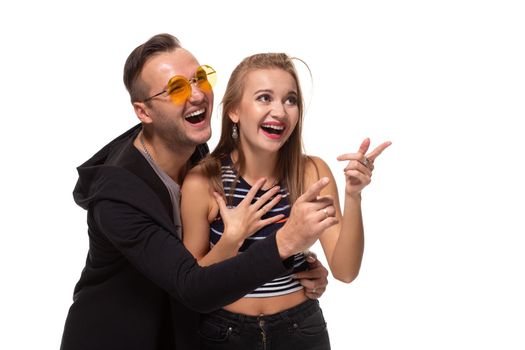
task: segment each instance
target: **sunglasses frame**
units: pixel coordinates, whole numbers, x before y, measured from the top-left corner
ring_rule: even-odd
[[[187,85],[191,88],[192,84],[198,83],[198,79],[197,75],[200,69],[206,73],[206,80],[212,89],[213,85],[208,78],[211,74],[216,74],[216,72],[211,66],[207,65],[200,65],[196,70],[193,77],[188,80],[186,77],[180,75],[176,75],[170,78],[168,82],[167,87],[162,91],[143,100],[142,102],[145,103],[163,94],[168,92],[171,82],[175,79],[184,81]],[[172,97],[172,102],[179,104],[177,101],[176,103]],[[184,100],[185,100],[190,96],[188,95]],[[191,95],[191,89],[190,93]],[[171,93],[168,94],[171,95]]]

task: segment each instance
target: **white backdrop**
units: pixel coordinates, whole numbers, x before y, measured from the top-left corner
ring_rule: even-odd
[[[519,127],[525,114],[525,13],[521,1],[408,1],[321,1],[310,5],[303,1],[220,2],[130,1],[115,4],[110,1],[81,2],[49,0],[0,4],[0,91],[3,123],[0,144],[2,150],[0,264],[2,286],[0,299],[1,349],[58,349],[65,317],[87,253],[85,212],[74,204],[71,193],[76,181],[76,167],[114,137],[137,122],[122,82],[122,66],[130,51],[156,33],[169,32],[179,37],[185,47],[220,73],[215,102],[219,101],[232,68],[244,57],[257,52],[283,51],[306,60],[313,73],[313,87],[304,136],[306,151],[322,157],[330,164],[342,191],[343,179],[336,155],[356,149],[363,138],[369,136],[374,146],[387,139],[394,143],[377,161],[373,182],[364,192],[364,213],[367,243],[361,275],[349,286],[332,279],[321,301],[329,326],[333,349],[525,349],[524,210],[523,127]],[[211,147],[215,145],[219,124],[216,106]],[[312,84],[307,80],[303,86],[307,91]]]

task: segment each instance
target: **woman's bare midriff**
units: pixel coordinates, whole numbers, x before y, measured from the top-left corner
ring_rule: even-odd
[[[242,298],[235,302],[224,307],[225,310],[235,313],[252,316],[269,315],[278,313],[295,306],[307,300],[304,289],[288,294],[280,296],[260,298]]]

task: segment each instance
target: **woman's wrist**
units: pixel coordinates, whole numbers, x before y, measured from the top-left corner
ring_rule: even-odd
[[[354,193],[350,193],[346,192],[345,199],[351,201],[358,202],[360,203],[362,199],[361,192]]]
[[[221,242],[223,239],[225,244],[229,246],[238,250],[242,245],[244,241],[244,238],[239,234],[233,233],[235,232],[226,228],[225,229],[221,238]]]

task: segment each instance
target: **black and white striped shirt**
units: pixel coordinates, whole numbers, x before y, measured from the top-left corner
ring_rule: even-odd
[[[282,213],[286,217],[275,223],[264,227],[246,239],[239,250],[239,254],[248,249],[255,241],[263,239],[275,232],[284,225],[289,216],[291,209],[288,190],[281,187],[279,194],[282,196],[280,202],[276,205],[267,213],[262,218],[268,218]],[[236,177],[236,172],[229,157],[222,162],[221,171],[222,182],[226,198],[226,202],[230,208],[236,206],[245,198],[251,187],[242,177],[238,178],[233,194],[231,190]],[[289,274],[275,279],[263,285],[245,296],[246,297],[270,297],[288,294],[303,289],[302,285]],[[224,225],[220,215],[210,224],[210,246],[215,245],[220,239],[224,230]],[[308,266],[303,253],[299,253],[294,256],[294,266],[292,273],[306,270]],[[254,199],[255,201],[266,192],[259,190]]]

